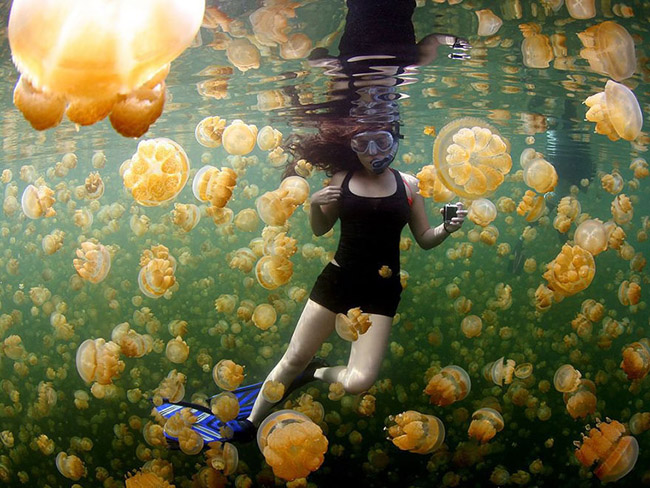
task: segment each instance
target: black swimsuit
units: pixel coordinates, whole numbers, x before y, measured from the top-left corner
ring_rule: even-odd
[[[394,316],[398,306],[402,289],[399,278],[399,242],[402,229],[409,219],[410,210],[405,187],[399,172],[391,169],[396,181],[396,191],[391,195],[384,197],[363,197],[352,193],[349,188],[349,182],[354,172],[348,172],[341,186],[342,191],[339,206],[339,217],[341,224],[341,235],[335,259],[339,266],[329,263],[319,276],[310,294],[310,299],[337,313],[345,313],[351,308],[360,307],[363,312]],[[390,277],[383,277],[378,273],[384,265],[390,272]]]

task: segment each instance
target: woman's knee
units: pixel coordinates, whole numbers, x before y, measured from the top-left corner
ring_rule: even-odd
[[[376,379],[376,374],[353,372],[348,374],[342,383],[346,392],[350,394],[357,394],[362,393],[370,389],[373,385]]]
[[[296,369],[303,370],[309,363],[312,357],[298,350],[292,351],[293,350],[288,350],[281,359],[280,364],[285,368]]]

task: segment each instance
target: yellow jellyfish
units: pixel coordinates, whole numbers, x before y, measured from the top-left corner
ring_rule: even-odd
[[[212,398],[210,403],[212,412],[222,422],[227,422],[236,418],[240,409],[239,402],[235,394],[228,391],[219,394]]]
[[[579,385],[582,374],[570,364],[564,364],[557,369],[553,379],[553,383],[556,390],[563,393],[568,392],[575,391]]]
[[[596,123],[595,133],[607,135],[610,140],[615,141],[621,138],[630,141],[634,140],[640,133],[643,123],[643,117],[641,109],[634,93],[624,85],[608,80],[605,86],[605,90],[589,97],[584,102],[589,108],[586,114],[586,120]]]
[[[174,199],[180,193],[187,181],[189,174],[189,159],[181,146],[172,140],[165,138],[140,141],[135,154],[121,165],[120,172],[126,188],[130,190],[135,200],[143,206],[156,206]]]
[[[545,200],[543,196],[536,193],[530,190],[526,190],[521,202],[517,206],[517,211],[518,215],[525,216],[526,222],[534,222],[540,219],[544,214],[546,210]]]
[[[62,247],[65,234],[63,231],[58,230],[54,230],[50,233],[43,237],[42,242],[42,248],[45,254],[50,255],[54,254]]]
[[[167,488],[174,488],[168,482],[153,472],[145,472],[139,471],[133,474],[130,474],[126,477],[125,482],[126,488],[139,488],[146,487]]]
[[[288,481],[306,477],[309,473],[318,469],[324,460],[324,455],[327,450],[328,442],[319,426],[310,420],[306,415],[290,410],[280,410],[267,417],[259,427],[257,438],[258,446],[276,476]]]
[[[233,190],[236,184],[237,175],[232,168],[225,167],[220,169],[208,165],[202,167],[196,174],[192,183],[192,188],[194,196],[202,202],[210,203],[212,207],[219,209],[225,207],[232,196]]]
[[[302,205],[308,198],[310,190],[310,186],[306,179],[300,176],[293,175],[283,179],[278,189],[278,191],[282,193],[282,198],[286,199],[291,205],[296,206]]]
[[[525,183],[539,193],[544,193],[552,191],[556,187],[558,177],[554,166],[544,159],[542,158],[537,158],[527,164],[523,172],[523,178]]]
[[[203,146],[212,148],[220,146],[222,143],[222,137],[226,124],[226,120],[216,116],[212,116],[202,119],[197,125],[195,131],[195,139]]]
[[[338,335],[343,339],[350,342],[356,341],[360,335],[365,334],[372,324],[370,314],[363,313],[359,307],[348,310],[347,314],[337,313],[335,321],[335,328]]]
[[[273,256],[264,256],[259,259],[255,267],[255,272],[258,283],[266,289],[272,290],[287,283],[293,274],[293,265],[291,261],[284,257],[275,255]]]
[[[236,119],[229,124],[224,131],[222,137],[222,143],[225,150],[232,155],[245,155],[249,153],[254,149],[257,139],[258,132],[256,125],[247,125],[242,120]]]
[[[243,366],[238,365],[231,360],[227,359],[222,359],[214,366],[212,374],[216,385],[225,390],[230,391],[234,390],[240,385],[244,378],[243,370]]]
[[[501,137],[493,127],[479,119],[468,117],[453,121],[443,127],[437,137],[433,149],[433,157],[437,175],[445,186],[459,196],[475,199],[492,193],[503,183],[505,174],[509,172],[512,166],[512,161],[509,153],[510,147],[508,141]]]
[[[81,344],[77,350],[76,357],[76,364],[77,370],[81,378],[87,383],[94,381],[102,385],[108,385],[112,383],[113,378],[117,377],[123,370],[125,365],[123,361],[119,360],[120,349],[118,345],[111,341],[107,342],[103,338],[99,338],[94,340],[88,339]]]
[[[430,454],[439,448],[444,441],[445,435],[445,430],[444,425],[440,419],[432,415],[425,415],[413,410],[409,410],[394,416],[389,416],[386,429],[388,435],[388,439],[397,447],[402,450],[420,454]]]
[[[312,50],[313,44],[309,36],[303,33],[294,33],[289,35],[287,41],[280,44],[280,56],[284,59],[289,60],[305,58]]]
[[[262,330],[266,330],[273,326],[277,319],[277,314],[273,306],[269,304],[264,303],[256,306],[253,313],[252,318],[254,325],[258,328]]]
[[[633,437],[625,434],[626,429],[619,421],[609,419],[605,422],[598,421],[595,428],[588,429],[588,434],[582,436],[582,442],[576,442],[576,457],[584,467],[591,467],[594,463],[598,463],[594,473],[603,483],[618,481],[633,469],[638,457],[638,441]]]
[[[187,455],[195,455],[200,453],[204,446],[204,440],[199,433],[189,427],[184,427],[178,434],[178,441],[181,451]]]
[[[567,411],[573,419],[583,418],[594,413],[596,409],[597,399],[595,395],[596,389],[595,384],[593,381],[586,379],[581,379],[576,389],[563,394],[563,399],[566,405]]]
[[[541,25],[532,22],[530,23],[519,24],[519,28],[524,37],[521,47],[523,58],[523,63],[526,67],[533,68],[548,68],[553,58],[553,50],[548,36],[541,34]]]
[[[607,244],[608,238],[606,229],[602,222],[598,219],[587,219],[580,224],[575,231],[574,238],[576,244],[590,253],[595,256],[607,249]]]
[[[110,270],[111,264],[111,258],[109,252],[102,244],[89,241],[85,241],[81,243],[81,249],[76,249],[76,254],[77,258],[73,260],[73,264],[79,276],[85,280],[95,284],[104,280]]]
[[[592,70],[596,72],[610,77],[614,80],[619,82],[628,78],[633,75],[637,65],[634,42],[631,36],[624,27],[613,21],[604,21],[577,34],[584,47],[580,52],[580,56],[588,61]]]
[[[650,370],[650,344],[648,339],[644,338],[636,342],[628,345],[624,348],[622,353],[623,359],[620,366],[626,374],[629,380],[639,380],[645,378]]]
[[[286,197],[288,192],[276,190],[267,192],[256,199],[256,206],[259,216],[265,224],[273,226],[282,226],[294,212],[295,207]]]
[[[184,363],[188,358],[190,349],[186,342],[179,336],[175,338],[170,340],[167,344],[165,352],[167,359],[174,363],[179,364]]]
[[[74,455],[69,455],[64,452],[59,452],[56,457],[55,463],[58,470],[63,476],[74,481],[76,481],[85,476],[87,472],[84,464],[80,458]]]
[[[487,199],[481,198],[473,201],[470,207],[467,217],[475,224],[484,227],[490,224],[497,217],[497,209],[493,202]]]
[[[226,49],[226,55],[231,64],[238,68],[241,72],[245,72],[251,69],[257,69],[260,65],[260,53],[257,47],[245,38],[238,38],[228,42]]]
[[[472,420],[468,430],[469,437],[475,439],[480,443],[485,443],[492,439],[494,436],[504,428],[504,421],[502,416],[497,410],[486,407],[477,410],[472,415]]]
[[[235,227],[240,230],[246,232],[252,232],[256,231],[259,225],[259,218],[257,212],[251,208],[240,210],[234,218],[234,223]]]
[[[567,10],[570,16],[575,19],[586,19],[593,18],[596,14],[595,0],[566,0],[566,4]]]
[[[547,264],[546,271],[543,276],[548,282],[548,288],[553,291],[555,300],[559,301],[563,298],[574,294],[587,288],[591,283],[595,275],[595,263],[592,254],[577,245],[573,247],[566,243],[560,252],[552,262]]]
[[[43,183],[36,186],[32,185],[28,185],[25,189],[22,196],[21,201],[22,210],[27,217],[31,219],[37,219],[43,217],[53,217],[57,212],[51,207],[55,203],[54,192]]]
[[[54,2],[35,2],[31,0],[20,0],[12,3],[8,31],[13,60],[21,74],[14,92],[14,103],[35,129],[42,130],[56,126],[66,112],[70,120],[81,125],[90,125],[108,116],[117,132],[128,137],[140,137],[162,112],[165,96],[165,80],[171,62],[189,46],[200,27],[204,11],[204,1],[148,0],[137,2],[122,0],[110,3],[96,2],[91,4],[76,0],[66,0]]]
[[[617,295],[620,303],[625,306],[635,305],[639,303],[641,294],[641,288],[638,283],[627,281],[629,280],[625,280],[619,285],[619,289]]]
[[[222,472],[226,476],[233,474],[236,470],[239,462],[238,451],[234,445],[227,442],[212,442],[208,444],[209,448],[205,453],[207,464],[215,470]]]
[[[250,248],[241,248],[237,249],[231,257],[229,263],[230,268],[237,269],[245,273],[250,272],[255,264],[257,257]]]
[[[276,129],[271,126],[264,126],[259,132],[257,136],[257,144],[260,149],[264,151],[270,151],[278,147],[282,140],[282,133]]]
[[[443,184],[436,175],[436,169],[434,165],[425,165],[416,176],[418,179],[418,193],[426,198],[432,197],[435,202],[445,203],[450,201],[454,198],[455,194]]]
[[[461,331],[465,337],[470,338],[477,337],[481,335],[482,327],[483,323],[481,318],[475,315],[466,315],[461,322]]]
[[[88,229],[92,225],[94,218],[92,213],[89,208],[79,209],[75,210],[73,217],[73,221],[75,225],[83,229]]]
[[[482,36],[491,36],[497,33],[503,23],[501,19],[497,16],[489,9],[484,9],[475,11],[476,16],[477,14],[479,24],[478,27],[477,35]]]
[[[565,196],[559,201],[557,209],[557,214],[553,222],[553,227],[559,232],[564,233],[568,232],[572,223],[577,219],[581,212],[581,204],[577,199],[571,196]]]
[[[185,204],[175,203],[172,212],[172,222],[185,232],[189,232],[199,223],[201,214],[199,207],[194,204]]]
[[[610,207],[613,218],[615,223],[619,225],[623,225],[629,223],[633,216],[633,208],[632,203],[630,199],[627,195],[623,194],[618,194],[612,202]]]
[[[98,172],[92,172],[85,180],[84,186],[85,192],[85,198],[89,200],[95,200],[100,198],[104,194],[105,186],[103,181],[101,177]]]
[[[634,177],[638,179],[642,179],[647,177],[650,175],[650,171],[647,163],[645,159],[641,158],[636,158],[631,162],[629,167],[634,173]]]
[[[140,270],[138,276],[138,284],[141,292],[151,298],[158,298],[164,295],[176,282],[175,276],[176,264],[176,259],[169,254],[168,250],[165,246],[159,245],[143,251],[140,260]]]
[[[288,24],[287,19],[295,16],[295,4],[283,2],[279,2],[276,4],[269,4],[254,11],[249,17],[256,40],[262,45],[272,47],[278,44],[286,43],[288,39],[286,32],[288,29]]]
[[[515,361],[511,359],[504,360],[506,359],[502,357],[494,361],[486,364],[483,369],[483,375],[486,380],[490,381],[499,386],[512,383],[515,370]]]
[[[451,365],[445,367],[437,374],[430,379],[424,391],[430,398],[430,402],[438,406],[446,406],[461,400],[467,396],[471,389],[471,383],[470,378],[466,371],[460,367],[455,365]]]
[[[265,382],[261,392],[265,400],[271,403],[276,403],[280,401],[283,397],[285,392],[285,386],[280,382],[270,380]]]

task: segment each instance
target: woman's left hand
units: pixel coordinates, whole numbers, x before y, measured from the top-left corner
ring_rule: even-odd
[[[450,233],[452,233],[460,229],[464,221],[468,211],[463,208],[463,203],[458,201],[457,205],[457,209],[456,216],[451,219],[451,220],[444,223],[445,230]],[[441,214],[444,214],[444,209],[440,209]]]

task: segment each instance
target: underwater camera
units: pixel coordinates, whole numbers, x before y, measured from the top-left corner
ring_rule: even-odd
[[[456,217],[458,208],[456,204],[445,204],[443,212],[444,220],[446,222],[450,222],[453,217]]]

